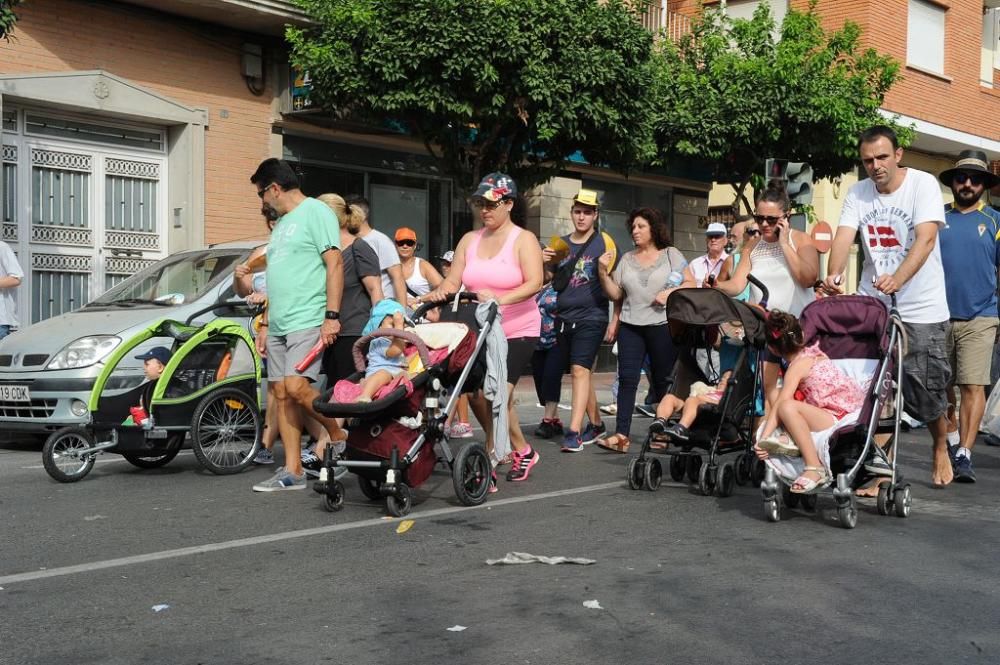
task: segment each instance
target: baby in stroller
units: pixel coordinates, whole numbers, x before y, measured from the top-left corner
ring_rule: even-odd
[[[651,431],[661,431],[666,436],[677,441],[687,441],[690,437],[690,428],[696,421],[699,409],[702,405],[717,405],[721,401],[740,355],[742,340],[742,327],[738,321],[719,326],[719,332],[713,345],[718,351],[719,377],[716,385],[710,386],[700,381],[691,385],[689,398],[684,399],[672,394],[665,395],[658,405],[656,411],[656,419],[651,426]],[[668,426],[667,421],[680,412],[680,417],[676,423]]]
[[[370,402],[380,390],[406,371],[405,340],[398,337],[379,337],[371,341],[367,355],[367,366],[364,378],[360,385],[361,390],[356,402]],[[404,311],[402,306],[394,300],[382,300],[374,307],[370,318],[362,332],[365,336],[379,329],[390,328],[400,330],[404,330]]]
[[[865,399],[865,390],[840,369],[819,347],[818,342],[806,348],[800,322],[791,314],[773,310],[768,315],[766,323],[769,350],[783,359],[786,366],[782,385],[761,428],[755,450],[759,459],[767,460],[771,455],[801,456],[805,466],[790,488],[791,493],[812,494],[832,481],[828,459],[822,460],[813,437],[813,433],[826,431],[845,421],[857,418]]]

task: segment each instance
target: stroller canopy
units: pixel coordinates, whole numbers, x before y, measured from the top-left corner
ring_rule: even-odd
[[[666,309],[667,321],[699,326],[716,325],[737,321],[743,324],[745,342],[759,348],[764,346],[765,340],[764,312],[757,307],[732,299],[722,292],[713,288],[687,288],[674,291],[668,298]]]
[[[832,359],[845,358],[862,358],[879,359],[884,355],[888,346],[888,312],[883,302],[871,296],[855,295],[839,295],[814,301],[805,307],[800,316],[800,322],[806,344],[812,344],[818,339],[822,350]]]

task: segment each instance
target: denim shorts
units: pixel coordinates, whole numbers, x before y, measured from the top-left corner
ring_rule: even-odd
[[[947,349],[947,344],[951,325],[950,320],[938,323],[924,324],[903,322],[907,337],[907,346],[903,364],[903,396],[905,409],[910,416],[922,422],[933,422],[948,410],[947,388],[951,381],[951,369]]]
[[[569,366],[578,365],[589,370],[593,368],[599,348],[605,336],[608,323],[599,321],[585,321],[573,323],[560,320],[560,327],[556,345],[561,347],[564,357],[568,357]]]

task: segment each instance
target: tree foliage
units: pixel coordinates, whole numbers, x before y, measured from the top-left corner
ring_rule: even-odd
[[[655,117],[653,39],[636,18],[632,5],[616,0],[297,0],[315,22],[314,27],[287,30],[292,63],[310,72],[317,101],[342,119],[399,126],[420,140],[460,186],[471,189],[486,172],[506,170],[524,188],[544,181],[561,170],[578,151],[590,163],[625,171],[654,159],[656,147],[651,128]]]
[[[817,178],[836,177],[854,168],[857,162],[857,135],[872,124],[894,124],[878,113],[887,92],[899,76],[899,64],[891,58],[860,46],[861,28],[848,20],[840,30],[825,32],[814,0],[806,11],[789,10],[781,26],[779,39],[775,38],[775,24],[766,2],[760,4],[751,20],[732,20],[719,8],[703,8],[688,34],[675,43],[662,39],[659,55],[662,59],[657,88],[661,100],[656,126],[661,159],[668,161],[700,157],[717,163],[717,181],[733,183],[739,197],[751,179],[760,181],[764,159],[771,157],[810,162]],[[903,143],[908,143],[913,132],[897,125]]]
[[[0,38],[9,41],[18,17],[13,10],[17,5],[21,4],[22,0],[0,0]]]

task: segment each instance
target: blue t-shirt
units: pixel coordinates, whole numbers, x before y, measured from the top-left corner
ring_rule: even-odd
[[[945,206],[945,225],[938,233],[948,304],[952,320],[970,320],[977,317],[997,317],[997,269],[1000,264],[1000,212],[982,202],[976,209],[962,214],[950,204]]]
[[[602,288],[598,274],[598,259],[607,251],[603,234],[595,228],[594,233],[598,234],[590,243],[575,264],[568,286],[558,294],[557,308],[559,320],[574,323],[586,321],[594,321],[607,323],[609,316],[608,300]],[[573,259],[585,243],[572,243],[569,235],[562,237],[570,248],[569,255],[559,264],[560,268]]]

